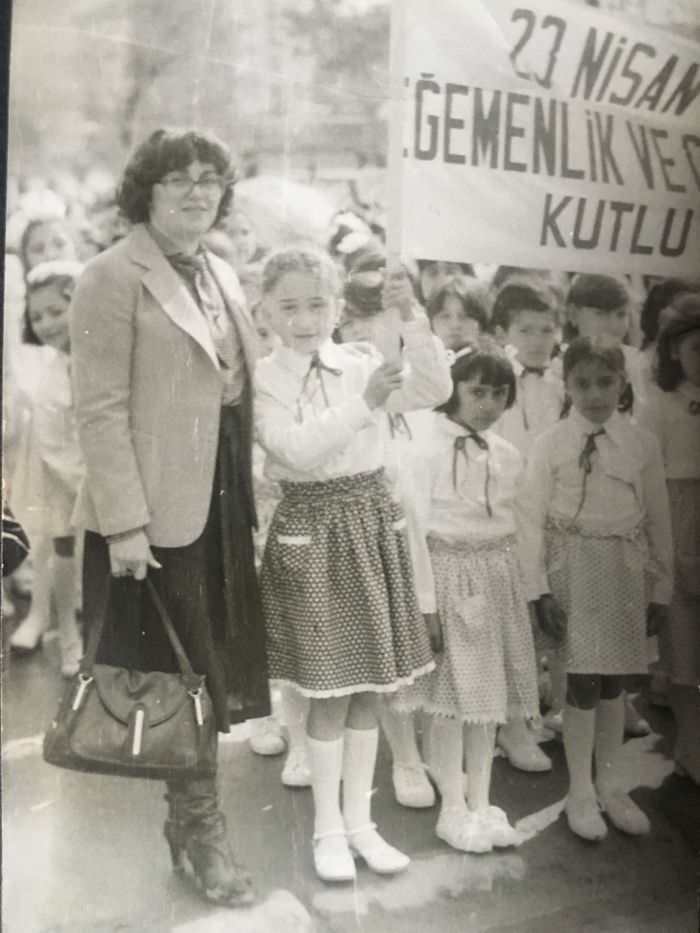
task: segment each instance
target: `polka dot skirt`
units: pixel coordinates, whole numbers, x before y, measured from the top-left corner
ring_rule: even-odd
[[[641,529],[626,536],[585,535],[578,530],[560,526],[551,522],[546,526],[545,543],[545,562],[552,593],[567,615],[567,634],[564,652],[567,671],[571,673],[620,674],[647,673],[648,661],[645,622],[649,582],[647,578],[648,550],[646,538]]]
[[[398,694],[392,705],[398,710],[422,708],[428,712],[459,718],[467,722],[505,722],[507,715],[519,715],[531,718],[539,715],[535,657],[528,609],[521,582],[514,537],[480,543],[449,543],[429,538],[438,609],[443,630],[444,650],[437,658],[436,670],[432,674]]]
[[[261,586],[268,644],[269,678],[292,683],[308,696],[325,697],[365,691],[390,692],[432,669],[434,665],[424,622],[417,605],[403,514],[389,496],[381,471],[320,481],[282,484],[283,498],[272,520],[262,564]]]

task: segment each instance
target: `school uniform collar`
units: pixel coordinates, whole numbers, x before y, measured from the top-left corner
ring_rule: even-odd
[[[303,379],[308,373],[312,360],[312,355],[301,353],[290,347],[279,345],[274,350],[272,356],[275,362],[298,378]],[[343,360],[340,348],[329,339],[319,347],[318,351],[321,361],[329,367],[342,369]]]
[[[512,345],[507,345],[505,349],[517,380],[532,373],[532,368],[525,367],[517,358],[517,348]],[[542,369],[541,378],[546,379],[550,370],[549,366],[543,366]]]
[[[591,422],[572,408],[568,416],[568,419],[575,431],[582,439],[591,434],[598,432],[603,427],[605,435],[613,444],[621,444],[621,436],[625,429],[626,423],[624,418],[619,412],[615,411],[607,421],[602,425]]]

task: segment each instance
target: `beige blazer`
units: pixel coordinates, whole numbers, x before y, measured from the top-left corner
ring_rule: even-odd
[[[211,498],[223,390],[219,363],[206,320],[181,280],[143,225],[136,225],[126,238],[89,262],[78,281],[71,307],[71,331],[74,391],[79,438],[86,465],[86,477],[77,500],[75,523],[106,536],[145,526],[151,544],[166,547],[184,546],[196,540],[204,528]],[[234,270],[215,256],[210,256],[212,269],[240,337],[248,372],[248,386],[244,399],[245,429],[250,447],[250,383],[257,356],[257,335]]]

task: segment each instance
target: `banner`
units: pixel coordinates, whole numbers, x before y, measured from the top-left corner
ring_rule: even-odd
[[[390,165],[394,167],[399,191],[394,201],[400,224],[389,247],[413,258],[496,263],[565,270],[681,276],[700,273],[700,45],[655,29],[632,24],[589,7],[554,0],[394,0],[393,87],[400,87],[400,123],[395,120]]]

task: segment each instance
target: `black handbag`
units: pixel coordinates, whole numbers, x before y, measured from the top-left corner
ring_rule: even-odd
[[[167,633],[180,669],[179,673],[145,672],[95,663],[106,614],[95,624],[79,672],[66,687],[56,716],[44,737],[43,756],[45,761],[59,767],[77,771],[162,780],[210,777],[216,773],[217,733],[212,703],[203,676],[194,672],[160,597],[151,581],[146,579],[145,584]]]

